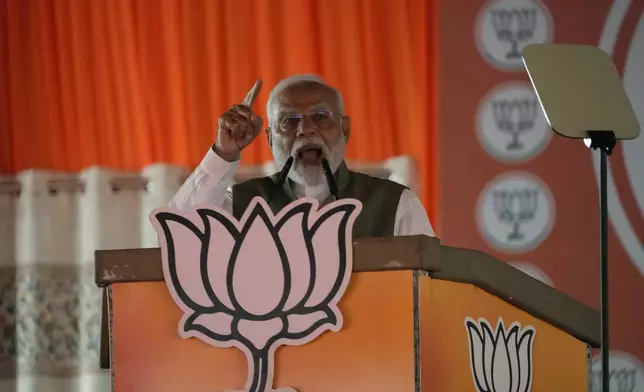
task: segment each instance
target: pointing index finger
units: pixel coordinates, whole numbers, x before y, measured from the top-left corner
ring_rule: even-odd
[[[250,108],[254,103],[261,89],[263,83],[263,82],[261,78],[257,80],[253,86],[249,91],[243,101],[242,104]]]

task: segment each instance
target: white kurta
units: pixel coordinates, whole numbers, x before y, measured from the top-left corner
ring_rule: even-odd
[[[170,206],[186,212],[193,206],[201,204],[213,205],[232,213],[232,192],[229,186],[235,174],[239,161],[233,162],[227,162],[210,149],[208,153],[171,200]],[[421,234],[434,237],[435,234],[422,203],[412,191],[405,189],[401,195],[396,213],[394,231],[394,236],[415,235]],[[297,186],[292,189],[298,197],[313,197],[321,201],[325,200],[330,194],[326,184],[311,187]]]

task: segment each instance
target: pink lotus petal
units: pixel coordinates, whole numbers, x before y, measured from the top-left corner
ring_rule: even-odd
[[[201,314],[195,318],[192,322],[193,325],[198,325],[203,327],[216,334],[224,336],[230,336],[232,333],[232,326],[233,318],[231,315],[221,312],[206,314]]]
[[[288,311],[301,302],[309,287],[311,276],[311,264],[306,242],[304,238],[303,221],[306,215],[303,212],[292,215],[279,231],[279,237],[285,249],[287,258],[289,263],[291,282],[291,287],[289,296],[284,307],[284,311]]]
[[[472,373],[479,388],[479,390],[488,391],[489,389],[484,370],[483,358],[484,358],[483,350],[484,346],[484,339],[480,330],[481,327],[475,321],[470,319],[466,325],[470,341],[470,356]]]
[[[216,297],[223,305],[232,310],[233,308],[228,291],[227,279],[229,258],[235,243],[234,238],[225,226],[215,217],[208,215],[206,218],[210,228],[210,239],[208,251],[208,266],[207,264],[208,277],[211,287]]]
[[[484,334],[483,347],[483,365],[484,373],[488,386],[491,387],[493,382],[492,378],[493,354],[494,346],[500,342],[497,342],[489,324],[484,322],[480,324]]]
[[[295,314],[287,316],[288,324],[288,332],[294,334],[302,333],[321,320],[327,319],[328,315],[322,311],[317,311],[312,313],[306,314]]]
[[[513,326],[510,331],[507,337],[507,348],[509,355],[510,373],[512,376],[512,382],[510,387],[510,391],[518,391],[520,378],[520,371],[518,359],[517,336],[519,329],[517,326]]]
[[[270,222],[266,221],[264,215],[260,214],[251,221],[249,229],[242,241],[241,246],[236,258],[233,271],[233,283],[235,297],[241,307],[248,312],[255,315],[265,315],[276,308],[283,296],[284,284],[284,269],[281,258],[271,232],[273,228]]]
[[[176,280],[166,278],[166,282],[171,282],[178,295],[175,299],[178,303],[183,303],[189,307],[191,306],[182,299],[181,292],[184,292],[190,300],[203,307],[211,307],[213,304],[208,295],[200,278],[200,265],[202,245],[201,240],[191,229],[182,223],[175,220],[165,219],[164,221],[169,230],[169,238],[165,238],[161,237],[161,242],[173,243],[174,255],[167,255],[170,260],[174,259],[174,266],[169,262],[168,269],[171,276],[176,274]],[[167,249],[163,245],[161,249]]]
[[[345,271],[339,271],[340,255],[338,246],[332,246],[329,244],[338,244],[337,238],[339,234],[339,225],[347,211],[340,211],[330,217],[318,228],[314,234],[312,243],[316,262],[316,279],[314,287],[310,297],[306,302],[307,307],[315,306],[321,303],[324,299],[328,297],[338,278],[338,271],[342,276]],[[345,233],[340,233],[343,238]]]
[[[511,376],[512,378],[509,356],[512,355],[508,352],[508,348],[506,344],[507,339],[505,333],[505,329],[503,325],[497,327],[496,343],[493,350],[492,373],[491,372],[492,382],[492,386],[495,392],[515,392],[511,390]]]
[[[256,349],[260,350],[264,348],[269,340],[279,334],[282,330],[284,326],[282,320],[279,318],[275,318],[268,320],[257,321],[245,320],[239,320],[238,327],[239,333],[253,344]]]
[[[524,370],[521,375],[519,390],[524,391],[530,390],[530,388],[532,381],[532,359],[533,341],[535,332],[533,328],[525,328],[521,333],[518,342],[517,352],[519,367],[520,370]]]

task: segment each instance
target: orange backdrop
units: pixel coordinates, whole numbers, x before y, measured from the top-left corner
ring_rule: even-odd
[[[411,154],[420,165],[421,195],[430,213],[435,217],[434,179],[434,125],[435,119],[432,54],[434,45],[432,0],[328,0],[324,1],[304,0],[116,0],[92,1],[0,0],[0,172],[12,173],[32,167],[77,171],[94,164],[133,171],[149,163],[162,162],[195,167],[215,138],[217,117],[232,104],[240,102],[257,77],[263,77],[266,87],[260,95],[256,109],[262,116],[269,89],[280,79],[292,73],[319,73],[342,90],[354,129],[348,150],[349,159],[375,161],[399,154]],[[243,154],[244,163],[258,163],[271,159],[267,144],[262,138]]]

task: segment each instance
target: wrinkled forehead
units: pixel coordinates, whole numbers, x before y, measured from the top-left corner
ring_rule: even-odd
[[[278,102],[277,115],[292,113],[303,113],[315,110],[320,110],[339,111],[339,104],[335,92],[327,86],[314,82],[305,82],[290,86],[279,93],[277,101]]]

